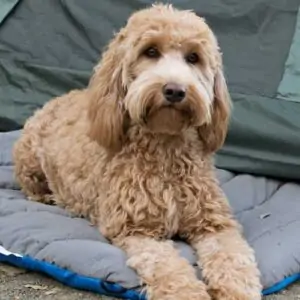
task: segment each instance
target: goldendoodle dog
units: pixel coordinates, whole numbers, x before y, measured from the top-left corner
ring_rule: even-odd
[[[212,155],[222,146],[227,132],[227,125],[231,109],[231,103],[223,73],[221,56],[216,38],[204,20],[192,12],[179,10],[169,5],[158,4],[132,14],[126,25],[112,40],[95,70],[86,89],[73,91],[49,102],[26,122],[22,135],[15,145],[14,154],[16,176],[24,192],[30,199],[45,203],[54,202],[78,216],[87,217],[115,245],[124,249],[128,256],[128,265],[136,270],[145,285],[149,300],[206,300],[210,299],[229,300],[254,300],[261,299],[260,277],[253,251],[244,239],[237,221],[233,218],[228,202],[215,177]],[[204,280],[198,280],[193,267],[180,256],[170,240],[173,236],[178,236],[190,243],[197,253]]]

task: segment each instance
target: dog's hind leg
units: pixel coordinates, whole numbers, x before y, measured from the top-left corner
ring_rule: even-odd
[[[117,242],[116,244],[125,250],[129,258],[128,265],[137,271],[143,282],[146,286],[147,296],[149,300],[180,300],[184,299],[189,300],[207,300],[211,299],[206,290],[205,284],[201,281],[197,279],[195,270],[186,259],[182,258],[173,246],[171,241],[156,241],[155,239],[141,236],[128,237]]]
[[[49,189],[45,175],[41,167],[36,151],[37,147],[35,141],[36,137],[32,135],[28,134],[23,134],[14,146],[13,152],[15,177],[20,186],[22,190],[26,195],[31,200],[47,204],[52,204],[52,194]]]

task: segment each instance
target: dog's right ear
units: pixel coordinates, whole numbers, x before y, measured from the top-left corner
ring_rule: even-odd
[[[90,123],[89,135],[92,139],[97,141],[100,145],[110,150],[116,151],[122,146],[124,123],[124,111],[122,106],[122,102],[126,94],[126,83],[124,83],[122,78],[124,78],[122,61],[123,61],[125,53],[125,45],[122,44],[126,38],[125,30],[123,28],[110,43],[107,50],[103,54],[101,62],[96,67],[89,83],[88,90],[89,100],[90,102],[88,115]]]

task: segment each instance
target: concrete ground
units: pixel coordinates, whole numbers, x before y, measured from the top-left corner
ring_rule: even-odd
[[[40,274],[32,273],[26,271],[2,264],[0,264],[0,300],[74,300],[113,300],[113,299],[89,293],[68,288]],[[264,300],[300,300],[300,283],[292,286],[287,290],[277,295],[273,295],[265,298]]]

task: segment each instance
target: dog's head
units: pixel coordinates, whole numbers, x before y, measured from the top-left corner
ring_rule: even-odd
[[[139,124],[154,132],[170,134],[172,135],[182,133],[187,127],[196,127],[205,151],[213,152],[221,147],[226,135],[231,103],[223,73],[221,56],[215,36],[203,19],[190,11],[180,11],[169,5],[156,5],[150,8],[142,10],[132,15],[127,24],[113,39],[104,53],[100,64],[96,67],[88,88],[91,98],[91,102],[89,115],[91,122],[90,136],[95,139],[104,147],[117,149],[121,146],[126,124]]]

